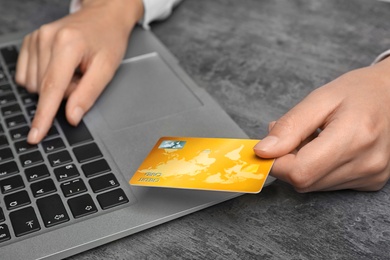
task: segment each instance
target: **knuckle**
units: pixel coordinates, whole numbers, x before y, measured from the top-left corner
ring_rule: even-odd
[[[364,191],[373,191],[373,192],[381,190],[386,184],[386,182],[382,182],[384,183],[375,183],[368,186],[364,188]]]
[[[379,189],[383,188],[384,184],[385,186],[389,179],[389,175],[390,174],[382,172],[384,173],[379,174],[375,177],[374,182],[375,186]]]
[[[43,77],[42,82],[40,89],[40,92],[52,92],[56,90],[56,89],[54,81],[50,78],[46,76],[47,77]]]
[[[37,43],[39,51],[39,52],[46,51],[45,49],[46,49],[51,40],[52,34],[51,30],[49,27],[49,25],[42,25],[38,32],[37,39]]]
[[[38,32],[38,36],[40,40],[44,41],[48,39],[52,34],[53,33],[52,31],[52,27],[50,25],[46,24],[44,25],[43,25],[39,28]]]
[[[370,174],[376,174],[384,172],[388,167],[389,162],[387,156],[380,152],[378,152],[376,153],[371,155],[366,162],[368,166],[368,170],[367,173]]]
[[[360,121],[361,121],[359,133],[363,137],[367,144],[371,144],[375,142],[377,138],[379,129],[378,128],[378,123],[376,122],[374,122],[373,118],[369,116],[364,116],[366,117],[361,116]]]
[[[288,176],[290,184],[292,184],[297,191],[301,193],[307,192],[310,191],[310,188],[312,184],[312,181],[308,174],[303,170],[294,170]]]
[[[67,45],[80,39],[81,35],[79,30],[75,28],[69,27],[66,27],[62,28],[56,33],[55,40],[56,43],[62,45]]]

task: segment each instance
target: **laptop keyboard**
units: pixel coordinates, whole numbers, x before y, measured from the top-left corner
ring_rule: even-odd
[[[129,200],[96,142],[83,121],[76,127],[69,125],[66,120],[64,110],[64,105],[62,104],[54,123],[44,140],[39,145],[29,145],[26,140],[31,121],[35,113],[38,96],[27,92],[24,88],[17,86],[14,81],[18,51],[15,46],[0,48],[3,66],[0,62],[0,110],[1,115],[0,128],[0,246],[30,236],[72,223],[88,216],[96,216],[112,208],[128,203]]]

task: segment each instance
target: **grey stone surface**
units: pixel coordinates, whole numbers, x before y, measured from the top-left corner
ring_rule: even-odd
[[[315,88],[352,69],[368,65],[382,51],[390,47],[390,30],[388,23],[390,4],[367,0],[185,0],[168,20],[153,24],[153,30],[179,60],[185,70],[199,85],[210,93],[251,138],[261,138],[266,134],[268,121],[275,120]],[[299,194],[290,186],[281,182],[276,182],[257,195],[246,195],[157,227],[111,243],[75,256],[69,259],[282,259],[389,259],[390,233],[390,183],[378,192],[363,192],[345,191]],[[65,15],[68,7],[68,1],[31,0],[27,1],[0,0],[0,34],[34,28]]]

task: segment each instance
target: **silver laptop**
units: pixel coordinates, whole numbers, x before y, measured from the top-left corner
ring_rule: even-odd
[[[37,96],[28,93],[13,82],[17,54],[23,34],[11,35],[0,38],[1,67],[0,72],[0,107],[1,111],[0,130],[0,259],[57,259],[66,257],[135,233],[240,195],[235,193],[157,188],[131,187],[128,181],[156,142],[162,136],[182,136],[247,138],[245,134],[204,90],[196,86],[180,67],[177,61],[150,31],[136,29],[132,35],[126,55],[114,78],[91,111],[86,115],[79,127],[73,128],[67,124],[61,108],[48,136],[37,147],[26,144],[26,135],[35,112]],[[274,180],[269,177],[266,184]]]

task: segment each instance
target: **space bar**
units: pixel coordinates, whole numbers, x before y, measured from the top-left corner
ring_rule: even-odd
[[[83,121],[80,121],[80,122],[77,127],[75,127],[69,124],[66,119],[65,114],[65,106],[63,103],[60,107],[58,112],[56,118],[69,144],[72,146],[93,140],[93,138],[88,129]]]

